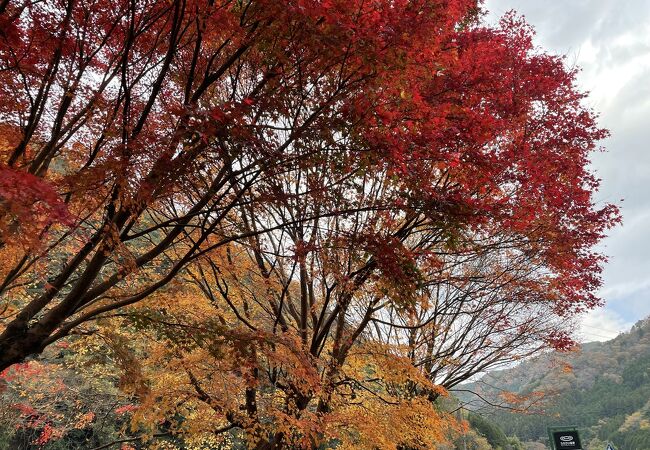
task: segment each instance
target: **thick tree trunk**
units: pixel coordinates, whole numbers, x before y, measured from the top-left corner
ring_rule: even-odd
[[[43,344],[48,335],[40,335],[31,331],[26,331],[22,333],[13,335],[0,342],[0,372],[15,364],[23,362],[29,356],[39,354],[43,351]]]
[[[52,343],[52,335],[55,330],[60,327],[63,322],[70,312],[71,308],[71,299],[67,299],[67,303],[63,302],[53,308],[45,314],[35,323],[29,323],[29,316],[19,316],[9,323],[4,331],[0,336],[0,371],[5,369],[13,365],[24,361],[28,356],[40,354],[46,346]]]

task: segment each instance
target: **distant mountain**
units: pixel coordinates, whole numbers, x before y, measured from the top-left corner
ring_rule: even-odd
[[[629,332],[620,335],[611,341],[586,343],[578,350],[566,353],[548,353],[526,361],[513,368],[489,373],[480,380],[462,387],[480,395],[474,396],[464,392],[458,393],[461,400],[468,402],[468,406],[499,425],[508,436],[516,436],[522,441],[530,442],[529,446],[533,449],[533,442],[547,444],[546,426],[574,425],[579,427],[586,450],[605,450],[607,441],[613,442],[619,450],[650,450],[650,318],[638,322]],[[513,399],[512,393],[529,400],[536,399],[540,391],[547,394],[542,403],[532,407],[529,414],[515,413],[489,405]]]

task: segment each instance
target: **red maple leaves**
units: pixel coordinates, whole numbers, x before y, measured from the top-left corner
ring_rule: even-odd
[[[374,267],[396,282],[418,285],[422,267],[435,267],[440,254],[482,254],[497,245],[511,246],[513,254],[523,255],[545,275],[521,281],[522,293],[554,303],[558,313],[569,313],[593,306],[603,258],[590,249],[619,218],[615,206],[596,207],[592,197],[599,183],[588,170],[588,157],[607,132],[598,127],[563,60],[533,47],[531,29],[518,16],[508,14],[497,28],[481,25],[475,0],[388,1],[255,1],[246,4],[197,0],[153,1],[149,3],[54,0],[47,2],[2,4],[0,44],[0,123],[16,131],[2,146],[0,201],[3,231],[17,241],[48,240],[45,230],[57,221],[71,228],[48,242],[57,262],[47,266],[48,287],[0,335],[0,349],[7,358],[0,366],[12,364],[103,312],[141,300],[171,282],[192,261],[214,248],[277,230],[293,234],[296,227],[322,218],[379,216],[367,230],[331,230],[331,241],[361,242],[364,236],[386,236],[363,247],[374,257]],[[8,269],[7,288],[24,282],[13,278],[35,276],[21,267]],[[326,246],[295,247],[301,258]],[[115,304],[92,309],[98,298],[116,298]],[[296,214],[274,214],[280,208],[299,208],[310,207]],[[156,278],[136,277],[141,270],[154,270]],[[365,189],[373,183],[381,188],[371,197]],[[50,256],[25,254],[25,260]],[[264,217],[253,228],[250,218]]]

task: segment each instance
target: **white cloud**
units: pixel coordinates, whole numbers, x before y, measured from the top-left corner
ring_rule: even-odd
[[[581,342],[602,341],[606,341],[612,339],[622,332],[630,329],[633,323],[628,322],[621,317],[615,312],[604,308],[600,308],[591,311],[580,318],[579,323],[579,328],[576,334],[577,339]]]
[[[591,312],[582,321],[581,331],[587,340],[599,339],[595,334],[611,337],[632,323],[650,314],[650,173],[650,60],[650,0],[629,0],[622,2],[610,0],[486,0],[485,7],[491,12],[487,21],[495,22],[500,15],[512,9],[523,15],[536,30],[536,44],[551,53],[567,55],[567,63],[581,68],[578,78],[579,87],[590,92],[587,104],[601,113],[599,124],[610,130],[612,137],[604,142],[607,153],[594,155],[592,167],[603,181],[597,199],[601,202],[617,202],[622,198],[623,225],[612,231],[600,248],[611,258],[603,273],[604,285],[600,293],[607,303],[606,308]]]

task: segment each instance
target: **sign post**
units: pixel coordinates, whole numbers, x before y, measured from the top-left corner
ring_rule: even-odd
[[[571,426],[567,427],[548,427],[547,429],[551,446],[553,450],[583,450],[579,434],[577,427]]]

